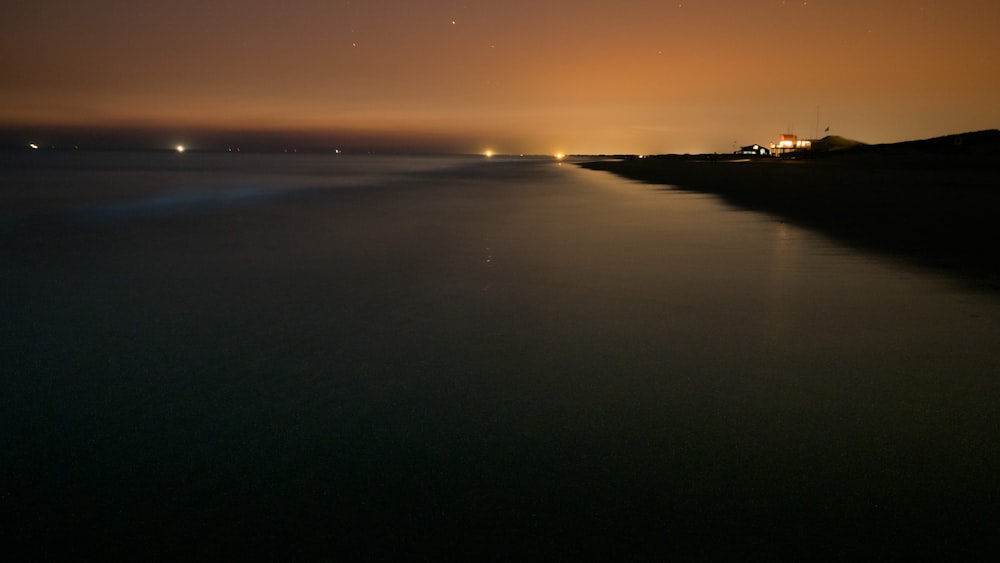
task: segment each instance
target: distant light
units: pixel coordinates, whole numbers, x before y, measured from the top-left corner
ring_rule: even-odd
[[[486,150],[485,153],[484,153],[487,158],[492,158],[494,154],[495,153],[491,150]]]
[[[29,146],[32,150],[33,149],[37,150],[39,147],[38,145],[34,143],[30,143]]]
[[[564,159],[566,155],[564,153],[560,152],[559,152],[555,154],[555,158],[560,160]]]
[[[183,145],[179,145],[175,148],[178,153],[182,153],[185,152],[185,148]]]

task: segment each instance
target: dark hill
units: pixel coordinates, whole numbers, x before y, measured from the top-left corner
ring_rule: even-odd
[[[993,129],[945,136],[922,140],[911,141],[882,145],[875,145],[876,148],[892,149],[928,153],[968,155],[997,155],[1000,148],[1000,130]]]
[[[836,156],[865,155],[888,158],[925,157],[923,158],[960,157],[968,159],[1000,157],[1000,130],[995,129],[975,132],[964,133],[919,140],[882,144],[868,144],[838,136],[829,136],[813,142],[813,150],[793,154],[796,159]]]

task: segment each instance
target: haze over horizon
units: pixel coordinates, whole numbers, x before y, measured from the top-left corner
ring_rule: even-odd
[[[209,148],[247,138],[267,146],[289,145],[473,153],[599,153],[728,152],[736,145],[770,142],[788,130],[805,137],[838,134],[874,144],[1000,127],[993,75],[1000,64],[999,4],[991,0],[962,0],[945,4],[920,1],[679,1],[672,3],[642,0],[611,4],[594,0],[485,3],[446,1],[408,3],[397,0],[268,2],[264,1],[78,2],[11,2],[0,25],[0,128],[11,141],[49,143],[45,136],[99,143],[113,133],[151,146]]]

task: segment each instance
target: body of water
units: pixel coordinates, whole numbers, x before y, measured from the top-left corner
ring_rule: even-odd
[[[944,560],[972,560],[994,548],[1000,486],[1000,299],[953,280],[849,248],[774,218],[727,207],[713,197],[641,184],[553,160],[356,156],[65,153],[7,153],[0,163],[0,445],[3,461],[0,491],[9,542],[37,559],[130,557],[145,559],[223,558],[478,559],[616,557],[668,560],[903,560],[916,553]]]

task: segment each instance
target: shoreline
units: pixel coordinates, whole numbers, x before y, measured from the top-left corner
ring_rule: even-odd
[[[982,288],[1000,292],[1000,263],[994,243],[1000,233],[1000,225],[995,224],[1000,212],[1000,159],[995,155],[960,155],[885,149],[814,155],[799,159],[676,156],[672,155],[583,162],[580,167],[614,173],[622,177],[676,189],[713,194],[732,206],[769,214],[826,235],[848,245],[894,257],[950,275]]]

